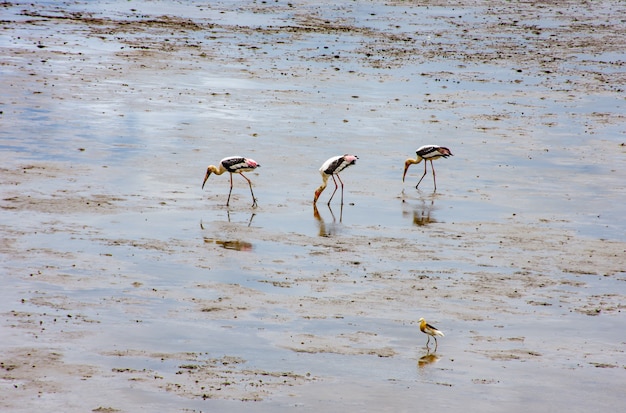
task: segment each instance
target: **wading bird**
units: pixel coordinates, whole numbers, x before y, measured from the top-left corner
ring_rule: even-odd
[[[437,345],[438,345],[436,336],[440,336],[444,337],[444,333],[439,330],[426,322],[424,318],[420,318],[418,321],[420,324],[420,330],[424,333],[428,335],[427,348],[428,348],[431,335],[435,340],[436,346],[434,351],[438,350],[437,349]]]
[[[206,182],[211,174],[212,173],[220,175],[226,172],[230,172],[230,189],[226,205],[228,207],[233,187],[233,174],[237,173],[238,174],[248,181],[253,201],[252,207],[257,206],[257,200],[254,195],[252,188],[251,181],[241,172],[249,172],[261,166],[255,161],[251,159],[238,156],[233,156],[222,159],[217,167],[214,165],[209,165],[202,186],[202,190]]]
[[[424,173],[416,186],[416,190],[427,172],[427,165],[426,161],[430,160],[434,183],[434,190],[436,190],[436,182],[434,166],[433,167],[432,161],[443,157],[454,156],[448,148],[435,145],[425,145],[416,150],[416,159],[409,158],[405,162],[405,166],[403,176],[403,183],[408,170],[411,164],[417,164],[424,160]]]
[[[358,158],[358,156],[346,154],[342,156],[335,156],[325,161],[319,170],[322,176],[323,182],[315,191],[314,204],[316,203],[321,193],[323,192],[327,185],[328,178],[332,176],[335,185],[335,189],[328,202],[328,206],[338,188],[335,178],[336,175],[340,182],[342,190],[341,195],[341,205],[343,205],[343,189],[344,185],[339,175],[339,173],[348,167],[354,164]]]

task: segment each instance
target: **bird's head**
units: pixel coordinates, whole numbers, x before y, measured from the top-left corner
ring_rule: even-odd
[[[438,150],[444,157],[450,156],[454,156],[448,148],[444,147],[439,147]]]
[[[216,169],[215,166],[211,165],[207,168],[206,174],[203,181],[202,185],[202,189],[203,189],[206,182],[211,174],[211,173],[215,172]]]
[[[410,165],[420,163],[422,159],[420,156],[416,156],[418,157],[415,159],[410,158],[405,161],[405,163],[403,175],[403,182],[405,181],[405,177],[410,166]]]

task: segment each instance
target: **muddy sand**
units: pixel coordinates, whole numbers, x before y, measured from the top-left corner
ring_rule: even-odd
[[[120,1],[94,2],[6,2],[1,4],[0,115],[1,184],[0,409],[8,412],[269,411],[412,411],[429,408],[445,411],[619,411],[626,401],[626,255],[625,40],[626,4],[618,1],[490,2],[384,2],[276,1],[198,2]],[[345,205],[327,204],[333,183],[313,209],[313,192],[321,181],[317,168],[332,155],[354,152],[360,160],[343,173]],[[254,157],[262,166],[250,175],[259,206],[253,209],[246,181],[235,175],[232,202],[227,208],[228,175],[213,176],[200,188],[207,167],[227,155]],[[430,171],[416,190],[423,163],[410,168],[405,184],[401,179],[404,162],[420,145],[433,143],[449,147],[455,156],[435,161],[437,192]],[[420,316],[444,331],[435,352],[417,326]]]

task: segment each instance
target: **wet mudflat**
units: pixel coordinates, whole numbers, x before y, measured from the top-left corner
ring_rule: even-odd
[[[520,411],[610,409],[623,406],[626,277],[624,65],[625,5],[618,1],[530,3],[450,2],[174,2],[3,2],[0,77],[1,218],[0,405],[6,411],[333,411],[341,409],[412,411],[424,403],[442,410]],[[345,204],[326,205],[333,183],[313,209],[313,191],[322,182],[317,169],[330,155],[358,154],[358,163],[343,173]],[[262,164],[250,177],[259,203],[253,209],[246,181],[235,175],[231,205],[226,207],[229,176],[213,176],[200,188],[207,166],[228,155],[245,155]],[[412,166],[403,185],[403,163],[420,145],[432,143],[449,147],[455,156],[435,161],[437,192],[429,172],[416,191],[423,164]],[[445,332],[436,352],[427,350],[417,322],[421,316]]]

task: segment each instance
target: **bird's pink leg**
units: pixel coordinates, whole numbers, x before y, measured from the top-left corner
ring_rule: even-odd
[[[418,188],[419,184],[420,184],[424,177],[427,173],[427,163],[425,160],[424,164],[425,170],[424,168],[424,173],[419,181],[416,186],[416,190]]]
[[[332,199],[338,188],[338,187],[337,183],[335,179],[335,175],[333,174],[331,175],[335,184],[335,189],[328,202],[328,205],[330,205]]]
[[[434,191],[436,191],[436,176],[434,167],[432,159],[430,161],[431,165],[431,169],[433,174],[434,187]],[[436,337],[435,340],[436,342]]]
[[[230,173],[230,189],[228,197],[226,206],[229,206],[229,203],[233,187],[233,178],[232,180],[233,175],[234,174]]]
[[[253,205],[253,207],[257,206],[257,201],[254,195],[252,188],[251,182],[243,173],[239,173],[242,177],[248,181],[252,197],[253,201],[252,207]]]
[[[339,175],[337,173],[337,178],[338,178],[341,184],[342,191],[341,194],[341,204],[343,207],[344,202],[343,201],[344,185]]]

